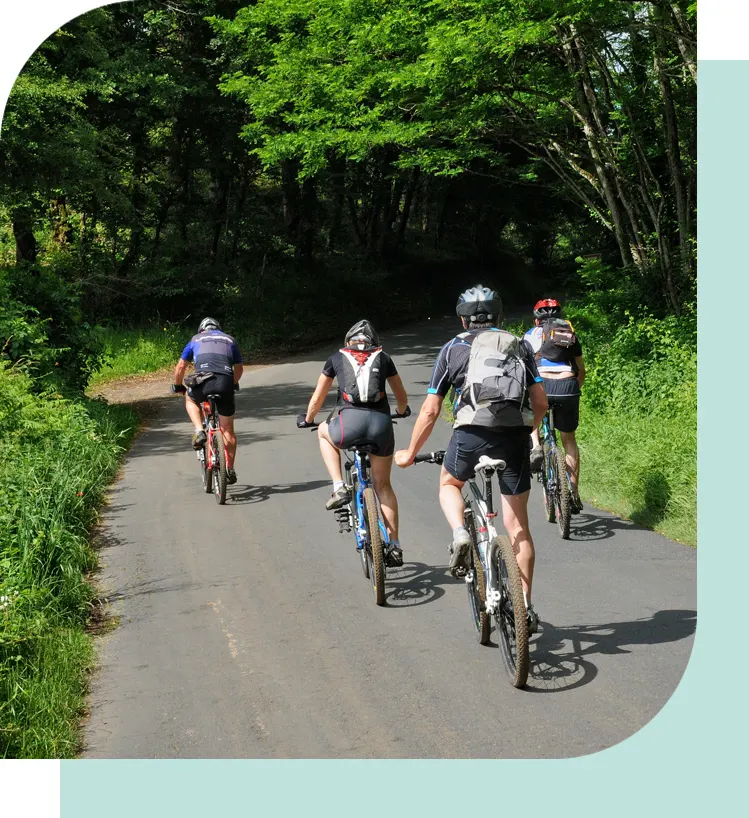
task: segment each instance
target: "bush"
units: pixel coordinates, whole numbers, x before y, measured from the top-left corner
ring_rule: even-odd
[[[80,398],[73,401],[49,389],[40,393],[28,374],[11,370],[7,363],[0,362],[0,493],[0,757],[57,757],[74,755],[77,747],[77,722],[82,700],[85,668],[90,659],[90,645],[82,629],[90,610],[91,590],[83,574],[94,567],[95,560],[87,539],[103,494],[136,425],[130,410]]]

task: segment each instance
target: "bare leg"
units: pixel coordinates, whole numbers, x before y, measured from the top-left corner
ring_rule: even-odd
[[[219,415],[219,423],[221,431],[225,444],[227,469],[233,469],[236,453],[237,442],[234,429],[234,416],[228,417]]]
[[[580,460],[579,449],[574,432],[561,432],[562,443],[565,450],[567,470],[568,470],[573,487],[577,492],[580,466]]]
[[[185,399],[185,405],[187,413],[193,425],[196,432],[201,431],[203,427],[202,422],[202,416],[200,406],[189,397],[186,394]]]
[[[324,422],[318,426],[318,437],[322,458],[330,477],[333,482],[343,482],[340,454],[339,450],[333,443],[328,432],[328,424]]]
[[[398,540],[398,524],[399,524],[397,499],[391,484],[391,473],[393,461],[393,456],[385,457],[370,455],[371,470],[375,491],[379,500],[385,526],[391,540]]]
[[[503,518],[504,526],[508,533],[512,547],[516,557],[526,598],[527,604],[531,605],[531,591],[535,560],[535,553],[534,544],[530,533],[527,510],[529,491],[516,495],[501,495]]]
[[[465,505],[462,493],[464,482],[458,480],[451,475],[443,465],[440,475],[440,482],[439,499],[442,510],[446,518],[451,530],[464,526],[464,513]]]

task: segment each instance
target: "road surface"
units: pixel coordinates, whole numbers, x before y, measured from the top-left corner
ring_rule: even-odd
[[[400,502],[406,566],[389,576],[386,607],[377,608],[350,535],[339,535],[332,515],[323,508],[330,491],[313,433],[295,429],[295,415],[304,409],[330,348],[245,374],[237,400],[238,480],[223,508],[203,492],[182,401],[175,399],[134,443],[103,516],[100,582],[120,625],[99,641],[99,669],[92,682],[84,756],[104,758],[333,757],[462,757],[553,758],[579,756],[609,747],[635,733],[658,713],[678,684],[689,659],[696,622],[696,551],[591,507],[573,521],[572,539],[565,542],[543,518],[539,486],[534,483],[529,504],[537,553],[534,599],[543,629],[532,641],[532,671],[527,690],[513,690],[506,680],[496,643],[482,648],[475,640],[464,584],[446,571],[448,531],[436,502],[438,467],[426,465],[393,474]],[[442,319],[384,335],[384,342],[399,367],[416,414],[438,349],[456,330],[456,322]],[[445,447],[450,428],[440,423],[427,448]],[[408,442],[414,417],[396,426],[397,444]]]

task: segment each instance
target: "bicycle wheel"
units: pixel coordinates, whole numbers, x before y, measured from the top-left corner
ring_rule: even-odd
[[[545,450],[544,462],[540,476],[540,481],[542,486],[545,515],[547,522],[554,523],[556,520],[554,501],[553,495],[549,487],[549,479],[548,475],[549,471],[550,455],[550,451],[547,447]]]
[[[378,509],[374,489],[370,487],[364,490],[364,504],[369,532],[369,557],[371,561],[369,568],[374,591],[376,605],[385,605],[385,576],[384,555],[381,536],[378,521]]]
[[[358,516],[356,510],[356,498],[358,490],[358,478],[355,472],[352,472],[351,480],[352,486],[352,500],[349,506],[351,517],[354,520],[355,538],[364,576],[368,579],[370,578],[370,568],[366,544],[359,548],[360,545],[357,532],[358,528]],[[365,513],[365,526],[368,530],[369,525]]]
[[[483,568],[478,549],[474,515],[467,507],[464,516],[466,529],[470,532],[472,542],[471,551],[471,570],[472,580],[466,583],[473,622],[479,643],[485,645],[489,643],[491,631],[491,619],[486,610],[486,583]]]
[[[561,449],[556,448],[555,452],[556,456],[556,468],[557,474],[555,483],[556,487],[555,495],[556,515],[560,536],[564,539],[569,539],[570,533],[571,507],[571,499],[569,485],[566,475],[566,467],[565,456]]]
[[[498,640],[504,666],[514,687],[519,688],[526,684],[529,668],[528,623],[520,572],[509,538],[505,535],[499,535],[493,544],[492,555],[502,596],[496,616]]]
[[[224,439],[220,429],[216,429],[213,435],[213,439],[216,450],[216,462],[214,467],[213,482],[213,488],[216,501],[220,504],[225,504],[227,487],[227,477],[226,456]]]
[[[213,473],[208,462],[208,448],[206,443],[198,453],[198,458],[201,470],[201,475],[203,486],[205,493],[212,493],[212,479]]]

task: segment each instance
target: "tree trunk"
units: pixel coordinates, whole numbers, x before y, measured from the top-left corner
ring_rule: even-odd
[[[34,224],[34,219],[33,214],[30,208],[18,208],[13,211],[12,218],[13,230],[16,246],[16,263],[19,265],[23,263],[35,264],[37,257],[37,243],[33,232]]]
[[[420,170],[417,166],[412,172],[409,180],[406,186],[404,199],[398,223],[396,234],[396,243],[401,246],[405,240],[405,235],[414,197],[419,180],[420,174]]]

